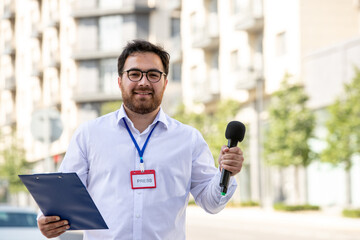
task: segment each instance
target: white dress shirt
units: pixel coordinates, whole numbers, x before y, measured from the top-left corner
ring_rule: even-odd
[[[103,239],[110,240],[128,239],[171,240],[185,240],[185,226],[186,210],[190,191],[196,203],[209,213],[216,213],[223,209],[235,191],[236,183],[232,176],[226,196],[222,196],[219,184],[221,174],[219,169],[215,167],[213,158],[206,142],[198,131],[167,116],[161,109],[152,124],[144,131],[140,133],[127,116],[122,105],[119,110],[82,124],[74,134],[59,170],[61,172],[76,172],[88,190],[109,228],[108,230],[90,230],[84,232],[84,239],[93,240]],[[142,189],[131,189],[130,171],[139,170],[140,157],[137,150],[123,122],[124,117],[136,141],[141,149],[154,124],[159,121],[149,140],[143,156],[145,166],[145,170],[155,169],[156,179],[156,188]]]

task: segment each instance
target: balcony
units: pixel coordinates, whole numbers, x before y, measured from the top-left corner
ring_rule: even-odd
[[[251,0],[253,1],[248,1],[248,4],[242,8],[240,10],[236,15],[235,18],[235,29],[237,30],[246,31],[250,33],[254,33],[261,32],[263,28],[264,24],[263,15],[263,11],[262,0]]]
[[[193,96],[193,100],[196,102],[208,103],[214,100],[215,100],[219,99],[220,89],[219,78],[219,74],[218,69],[211,69],[209,74],[205,76],[202,78],[198,79],[192,83]]]
[[[122,50],[117,51],[117,50],[108,51],[96,50],[77,50],[72,56],[72,58],[79,61],[84,60],[91,60],[107,58],[118,58],[119,54],[121,51]]]
[[[33,22],[31,26],[31,35],[29,35],[33,38],[36,38],[40,40],[42,39],[42,31],[40,26],[38,25],[41,24],[37,22]]]
[[[42,78],[43,76],[43,69],[40,63],[36,61],[35,60],[32,64],[31,76],[33,77]]]
[[[201,48],[206,50],[210,50],[218,48],[219,44],[219,34],[218,19],[218,15],[215,13],[211,13],[201,26],[198,27],[194,34],[194,37],[192,45],[195,48]]]
[[[181,10],[181,0],[169,0],[168,3],[168,8],[170,11]]]
[[[120,91],[117,93],[109,93],[101,91],[97,92],[76,92],[75,90],[72,99],[74,101],[77,103],[100,102],[117,101],[122,99]]]
[[[80,3],[75,2],[72,8],[71,16],[75,18],[82,18],[97,17],[111,15],[127,14],[134,13],[150,13],[155,8],[150,5],[148,0],[124,0],[120,3],[116,4],[115,2],[113,6],[84,6]]]
[[[11,39],[9,40],[5,40],[4,48],[2,53],[4,54],[2,55],[6,55],[15,56],[16,51],[15,44],[15,40]]]
[[[4,7],[3,16],[2,14],[2,19],[6,19],[13,20],[15,17],[15,1],[11,0],[10,1],[6,1],[3,6]]]
[[[257,80],[260,76],[261,75],[252,69],[250,68],[247,69],[245,68],[235,71],[232,75],[233,79],[235,79],[235,86],[237,89],[244,90],[250,90],[254,88],[255,88]]]
[[[15,112],[9,112],[11,113],[6,113],[5,116],[5,125],[10,126],[14,126],[16,123],[16,117]]]
[[[9,77],[5,77],[4,91],[5,90],[12,91],[16,90],[16,81],[14,76],[7,76]]]
[[[60,59],[59,52],[58,54],[55,50],[54,52],[51,52],[49,56],[49,60],[47,66],[48,67],[55,68],[59,69],[60,67]]]

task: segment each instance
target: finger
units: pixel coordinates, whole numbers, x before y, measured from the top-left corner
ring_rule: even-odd
[[[56,237],[62,234],[71,227],[68,225],[62,225],[62,226],[49,230],[45,232],[47,234],[45,235],[44,233],[45,236],[50,237]]]
[[[221,148],[221,153],[223,154],[229,151],[229,148],[225,145],[224,144]]]
[[[60,220],[60,217],[58,216],[41,216],[38,221],[39,223],[43,224],[47,224],[52,222],[56,222]]]
[[[237,153],[242,154],[242,150],[238,147],[231,147],[233,148],[229,148],[228,153]]]
[[[231,176],[233,176],[240,172],[242,167],[242,164],[238,166],[225,165],[221,166],[224,167],[222,168],[230,172],[231,174]]]

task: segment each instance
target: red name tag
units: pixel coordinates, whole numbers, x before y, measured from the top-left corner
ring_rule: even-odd
[[[156,181],[155,174],[155,170],[146,170],[143,172],[142,173],[139,169],[138,171],[132,171],[130,172],[131,178],[131,185],[132,189],[137,189],[152,188],[156,188]]]

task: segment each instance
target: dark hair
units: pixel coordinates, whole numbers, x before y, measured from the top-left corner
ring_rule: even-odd
[[[162,62],[164,69],[165,74],[168,76],[170,55],[160,46],[155,45],[147,41],[143,40],[134,40],[130,42],[128,42],[120,56],[118,58],[118,72],[119,76],[121,76],[125,62],[128,57],[134,53],[152,52],[159,56]]]

